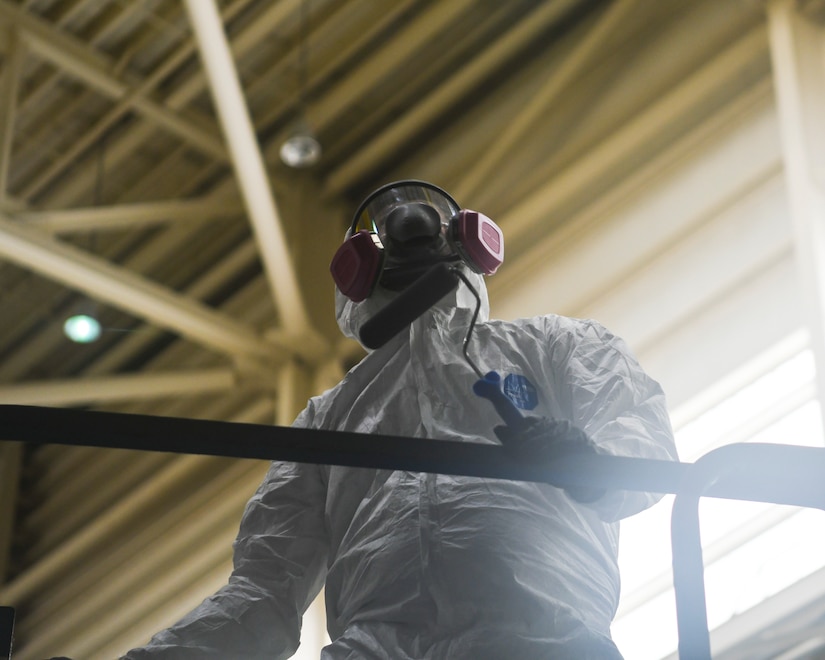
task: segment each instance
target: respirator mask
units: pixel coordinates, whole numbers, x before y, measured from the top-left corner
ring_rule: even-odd
[[[451,196],[433,184],[415,180],[406,180],[388,184],[376,190],[362,202],[354,216],[345,240],[334,256],[329,268],[338,289],[352,301],[359,302],[367,298],[378,284],[390,290],[403,290],[436,264],[443,262],[463,263],[474,272],[487,275],[494,274],[503,261],[503,235],[498,226],[483,214],[461,208]]]

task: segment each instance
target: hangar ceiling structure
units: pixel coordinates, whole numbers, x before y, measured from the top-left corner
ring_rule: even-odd
[[[507,244],[506,264],[489,283],[494,315],[511,317],[552,312],[597,318],[626,339],[649,371],[665,385],[677,425],[768,363],[809,345],[821,361],[819,263],[822,177],[805,178],[818,141],[816,110],[821,100],[823,2],[740,0],[447,0],[0,0],[0,403],[63,406],[242,422],[289,424],[308,397],[336,383],[363,351],[336,328],[328,263],[360,198],[384,182],[402,178],[428,179],[501,224]],[[267,467],[256,462],[50,446],[37,448],[0,444],[0,603],[18,607],[18,657],[113,658],[182,614],[225,581],[239,513]],[[794,624],[794,605],[726,636],[730,657],[757,631],[781,626],[782,649],[762,646],[767,658],[822,633],[825,587],[797,599],[819,614]],[[279,160],[280,146],[299,126],[311,127],[324,150],[317,165],[291,170]],[[61,330],[68,315],[93,312],[104,324],[99,341],[71,344]]]

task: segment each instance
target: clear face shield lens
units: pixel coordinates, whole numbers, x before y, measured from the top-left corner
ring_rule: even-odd
[[[378,191],[365,205],[356,220],[355,230],[366,229],[377,233],[382,242],[387,241],[386,221],[392,211],[401,206],[409,204],[422,203],[434,208],[439,214],[443,232],[450,220],[461,210],[456,202],[440,189],[423,185],[413,182],[402,182],[396,185]]]

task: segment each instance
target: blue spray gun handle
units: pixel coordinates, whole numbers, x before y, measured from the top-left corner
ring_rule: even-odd
[[[473,388],[474,393],[479,396],[487,399],[492,403],[496,410],[507,426],[515,430],[518,430],[524,427],[526,420],[515,405],[504,393],[502,388],[500,375],[494,371],[490,371],[474,383]]]

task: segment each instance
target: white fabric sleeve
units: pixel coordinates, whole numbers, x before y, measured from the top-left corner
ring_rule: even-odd
[[[325,515],[326,483],[319,466],[280,462],[273,462],[264,480],[246,507],[234,547],[234,568],[227,584],[173,626],[155,635],[147,645],[128,652],[123,660],[179,660],[217,658],[271,659],[291,657],[298,647],[302,615],[322,587],[326,572],[327,538],[324,519]],[[309,426],[309,408],[297,418],[294,426]]]
[[[574,417],[571,421],[585,431],[595,443],[601,454],[668,460],[678,459],[664,394],[659,384],[645,373],[623,340],[593,321],[588,321],[572,346],[562,371],[563,375],[562,391],[567,392]],[[608,491],[605,496],[590,504],[604,521],[615,521],[634,514],[650,506],[660,499],[662,495],[630,491]]]

